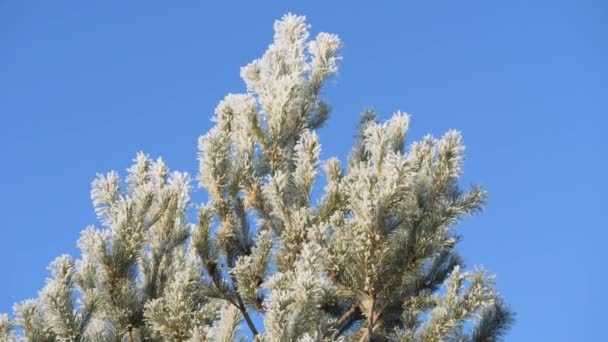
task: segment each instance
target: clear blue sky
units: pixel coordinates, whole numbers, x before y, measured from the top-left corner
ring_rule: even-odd
[[[605,336],[608,227],[606,223],[608,98],[608,4],[604,1],[469,1],[367,2],[343,1],[59,1],[0,0],[0,312],[9,311],[13,302],[35,296],[47,276],[46,265],[60,253],[78,254],[75,243],[83,227],[96,222],[89,198],[89,186],[96,172],[124,171],[138,150],[163,157],[171,168],[196,173],[196,138],[208,130],[214,107],[227,92],[244,92],[238,69],[262,53],[272,38],[272,21],[289,11],[307,16],[314,32],[325,31],[339,34],[345,43],[340,72],[323,92],[335,110],[329,124],[320,131],[325,157],[347,155],[358,116],[362,108],[373,105],[385,119],[398,109],[412,114],[411,137],[418,139],[428,132],[438,135],[451,128],[462,130],[467,148],[464,183],[478,182],[487,188],[491,198],[485,212],[459,226],[464,239],[460,248],[470,266],[483,265],[498,276],[498,287],[519,316],[508,341],[596,341]]]

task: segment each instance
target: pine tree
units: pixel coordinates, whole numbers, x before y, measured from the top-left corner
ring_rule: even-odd
[[[91,197],[101,226],[85,228],[78,243],[82,253],[78,261],[64,254],[50,265],[51,276],[37,298],[14,305],[15,316],[0,315],[0,341],[234,341],[239,330],[261,341],[494,341],[505,335],[513,316],[494,288],[494,278],[481,269],[464,272],[462,259],[454,249],[460,239],[454,227],[462,217],[480,211],[487,195],[480,186],[464,190],[457,184],[462,171],[464,146],[459,132],[451,130],[440,138],[429,136],[405,148],[409,115],[399,112],[382,124],[371,109],[363,113],[354,147],[344,167],[338,159],[320,160],[320,145],[317,131],[328,118],[330,106],[318,97],[325,81],[337,71],[341,42],[336,35],[321,33],[311,40],[304,17],[288,14],[274,24],[275,39],[263,56],[241,69],[247,92],[227,95],[215,109],[215,126],[199,140],[198,185],[208,194],[208,202],[198,205],[190,200],[191,180],[186,173],[170,172],[162,160],[139,153],[124,180],[115,172],[97,176],[92,185]],[[327,178],[322,197],[315,200],[312,194],[321,167]],[[198,213],[196,223],[187,222],[191,209]]]

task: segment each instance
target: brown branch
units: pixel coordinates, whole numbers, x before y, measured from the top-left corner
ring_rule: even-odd
[[[360,309],[358,305],[352,305],[338,320],[336,323],[336,328],[338,329],[334,335],[333,338],[334,340],[342,334],[351,324],[351,320],[359,314],[361,313]]]
[[[129,324],[127,327],[127,341],[129,342],[133,342],[133,338],[132,333],[133,328],[132,325]]]
[[[371,295],[369,308],[368,311],[368,325],[367,342],[372,342],[371,341],[373,337],[374,317],[375,298],[375,294],[372,293]]]
[[[231,296],[225,294],[222,290],[221,285],[219,281],[214,275],[216,271],[217,264],[214,262],[205,265],[212,281],[213,286],[215,286],[219,293],[223,296],[222,299],[227,300],[231,304],[238,308],[245,320],[254,337],[258,334],[258,332],[250,317],[250,316],[238,291],[237,282],[235,277],[231,275],[231,277],[233,283],[234,293],[237,300],[236,304]]]
[[[231,274],[231,279],[232,281],[235,294],[238,304],[236,305],[237,307],[241,312],[246,322],[254,337],[258,335],[258,331],[253,323],[245,305],[240,294],[238,290],[238,282],[235,276]]]
[[[375,294],[371,293],[370,296],[370,303],[368,309],[367,317],[368,321],[368,325],[367,329],[361,337],[360,342],[371,342],[373,337],[373,333],[375,321],[375,318],[379,318],[379,314],[377,317],[374,313],[375,301]]]
[[[258,335],[258,331],[253,323],[247,310],[238,291],[235,286],[235,289],[236,295],[238,302],[238,307],[242,314],[254,337]]]
[[[336,324],[338,327],[342,325],[349,319],[356,314],[360,312],[360,310],[358,306],[356,305],[352,305],[350,309],[343,314],[338,320],[336,323]]]
[[[376,329],[381,318],[383,312],[387,306],[386,304],[380,308],[374,314],[374,310],[376,299],[374,294],[371,300],[372,302],[368,311],[368,328],[361,337],[360,342],[371,342],[373,338],[373,333]]]

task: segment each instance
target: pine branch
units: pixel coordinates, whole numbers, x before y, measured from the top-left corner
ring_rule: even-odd
[[[238,290],[238,282],[235,276],[231,276],[232,281],[235,294],[237,301],[236,307],[239,309],[245,320],[254,337],[258,335],[258,332],[250,316],[246,307]]]
[[[360,313],[360,307],[356,305],[352,305],[338,320],[335,325],[339,327],[342,326],[347,321],[351,318],[359,313]]]
[[[352,324],[352,320],[361,313],[361,311],[358,305],[352,305],[337,321],[335,325],[338,329],[334,336],[334,340],[338,337]]]
[[[238,294],[238,290],[235,292],[237,292],[238,308],[241,312],[246,322],[254,337],[258,335],[258,332],[250,317],[250,316],[244,304],[240,295]]]

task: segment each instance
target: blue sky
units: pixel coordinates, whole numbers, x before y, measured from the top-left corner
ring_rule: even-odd
[[[412,114],[411,139],[418,139],[427,133],[438,135],[453,127],[462,131],[467,148],[464,184],[477,183],[486,187],[491,198],[484,214],[464,221],[459,228],[464,238],[460,248],[470,266],[483,265],[497,276],[498,287],[519,316],[508,341],[565,341],[600,340],[604,335],[606,299],[607,224],[605,220],[608,159],[606,138],[608,101],[608,5],[601,1],[432,1],[406,2],[252,1],[48,1],[0,0],[0,231],[0,312],[9,311],[13,302],[35,296],[47,276],[46,265],[61,253],[77,254],[76,243],[80,230],[96,222],[89,198],[89,186],[96,173],[115,169],[123,174],[138,150],[163,158],[171,168],[196,173],[196,138],[208,130],[214,107],[227,92],[244,92],[238,68],[261,55],[272,38],[272,22],[288,11],[307,16],[314,32],[325,31],[340,35],[345,45],[339,74],[325,87],[324,96],[335,109],[327,126],[320,131],[324,157],[347,155],[360,110],[373,105],[385,119],[398,109]]]

